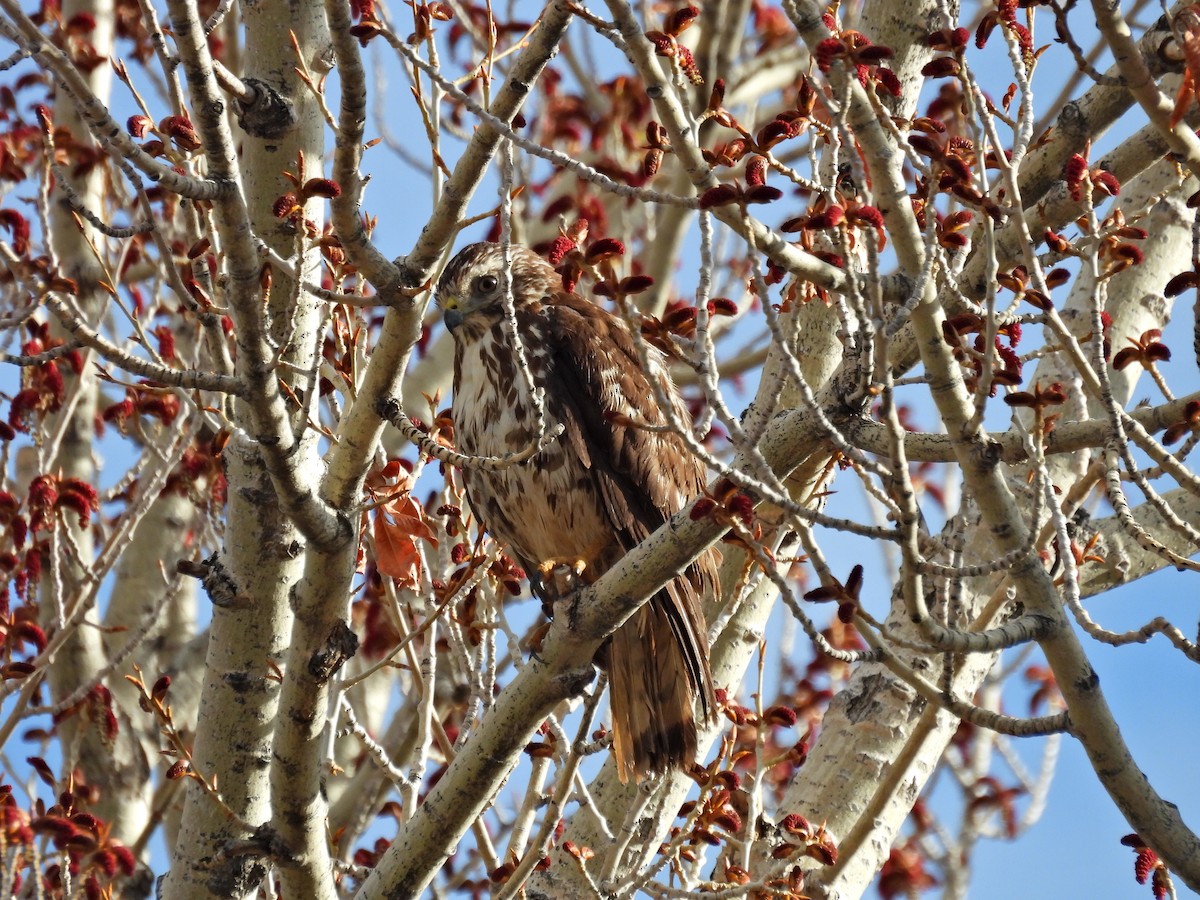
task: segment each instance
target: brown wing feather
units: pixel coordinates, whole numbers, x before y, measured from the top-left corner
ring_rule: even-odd
[[[619,320],[573,295],[559,295],[543,311],[551,327],[552,376],[563,381],[562,390],[547,391],[552,398],[551,416],[565,425],[564,438],[593,475],[618,544],[605,568],[659,527],[704,487],[704,471],[678,435],[622,424],[623,417],[653,425],[665,423],[631,336]],[[616,728],[616,754],[624,774],[639,775],[638,769],[658,770],[694,758],[696,742],[690,697],[698,695],[705,718],[713,712],[712,682],[707,659],[706,630],[700,608],[701,596],[716,590],[716,555],[711,551],[696,561],[615,634],[610,651],[610,670],[616,707],[624,706],[627,728]]]

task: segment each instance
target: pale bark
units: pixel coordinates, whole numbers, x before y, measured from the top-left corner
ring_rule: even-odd
[[[162,888],[163,897],[243,896],[254,892],[265,871],[257,855],[223,855],[227,844],[252,838],[254,828],[275,818],[269,778],[280,688],[271,668],[284,662],[293,616],[290,595],[301,573],[304,522],[316,537],[330,534],[312,523],[329,520],[316,503],[304,501],[291,485],[314,482],[319,471],[315,434],[306,427],[316,400],[313,382],[305,377],[320,349],[312,336],[323,307],[309,292],[277,272],[269,304],[264,306],[258,286],[259,263],[252,234],[285,257],[293,257],[297,246],[294,228],[273,216],[272,203],[294,186],[282,176],[304,158],[307,178],[322,174],[324,124],[314,98],[297,76],[295,50],[278,36],[291,28],[306,63],[317,63],[327,34],[320,4],[299,1],[293,4],[247,9],[247,73],[288,99],[296,118],[284,135],[240,134],[241,160],[235,163],[233,139],[193,10],[179,4],[170,7],[194,105],[204,113],[196,123],[207,146],[211,172],[240,184],[242,195],[217,208],[217,220],[227,255],[237,260],[227,296],[239,327],[238,373],[252,388],[245,405],[238,407],[238,421],[260,442],[235,441],[227,451],[229,487],[227,542],[216,567],[238,599],[231,607],[214,606],[199,716],[200,723],[193,752],[197,772],[216,786],[234,818],[195,783],[190,781],[172,868]],[[268,340],[294,368],[287,375],[296,396],[308,398],[301,410],[286,410]],[[319,265],[319,253],[309,245],[302,260],[293,260],[302,281],[311,283]],[[320,204],[310,201],[304,212],[320,226]],[[311,511],[296,516],[297,502]]]

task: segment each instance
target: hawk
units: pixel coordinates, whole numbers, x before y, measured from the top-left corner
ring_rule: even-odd
[[[565,289],[553,266],[526,247],[509,247],[515,321],[534,388],[542,388],[546,426],[563,425],[562,435],[533,458],[506,468],[467,467],[462,474],[469,503],[488,531],[532,573],[563,562],[584,563],[584,579],[594,580],[703,490],[706,473],[677,433],[653,428],[669,421],[656,402],[651,376],[667,390],[677,421],[688,421],[685,408],[667,376],[662,354],[650,347],[651,373],[644,372],[635,343],[624,321]],[[717,591],[717,553],[710,549],[619,627],[597,657],[610,676],[614,756],[621,781],[693,763],[697,747],[695,702],[705,720],[713,714],[714,700],[701,598]],[[458,252],[438,281],[436,298],[455,343],[453,415],[458,450],[471,455],[496,456],[525,449],[538,439],[536,409],[504,311],[504,264],[500,244],[475,243]]]

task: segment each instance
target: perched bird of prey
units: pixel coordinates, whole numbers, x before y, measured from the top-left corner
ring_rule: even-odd
[[[667,423],[649,379],[662,383],[679,421],[690,421],[657,350],[650,349],[651,373],[644,372],[633,338],[622,320],[564,288],[552,265],[524,246],[509,247],[515,322],[534,387],[543,389],[545,422],[565,428],[556,440],[528,461],[501,469],[469,467],[462,472],[468,500],[485,527],[532,574],[563,563],[582,563],[584,580],[594,580],[703,490],[706,472],[676,433],[652,428]],[[694,703],[706,719],[714,712],[714,701],[701,599],[717,590],[717,553],[711,549],[667,585],[615,632],[597,660],[610,674],[614,756],[622,782],[693,762],[698,747]],[[453,417],[458,450],[471,455],[497,456],[525,449],[538,438],[534,397],[521,373],[511,325],[505,321],[502,252],[499,244],[473,243],[454,256],[437,284],[437,301],[455,341]]]

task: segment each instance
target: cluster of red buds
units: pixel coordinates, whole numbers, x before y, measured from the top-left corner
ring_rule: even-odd
[[[108,836],[109,826],[85,809],[98,801],[99,795],[95,788],[72,779],[60,786],[47,763],[42,758],[34,757],[28,761],[41,780],[53,789],[58,790],[57,802],[29,818],[27,828],[33,835],[46,837],[62,855],[63,862],[51,864],[42,875],[42,889],[50,896],[62,896],[67,884],[81,888],[80,895],[89,899],[113,896],[114,886],[119,880],[132,875],[136,869],[137,861],[131,850]]]
[[[917,896],[921,892],[937,885],[938,881],[926,868],[927,855],[922,850],[915,840],[911,839],[902,844],[892,848],[887,859],[881,868],[877,885],[879,893],[884,900],[895,900]]]
[[[7,608],[7,596],[5,596],[5,609],[0,611],[0,643],[6,662],[0,666],[0,677],[3,681],[22,679],[33,673],[35,669],[32,661],[46,649],[47,639],[44,629],[34,620],[38,612],[27,603],[10,612]],[[14,554],[7,554],[0,564],[6,569],[11,568],[9,564],[19,562]],[[30,554],[37,556],[38,551],[34,550]]]
[[[1200,426],[1200,401],[1192,400],[1187,402],[1180,420],[1167,428],[1163,436],[1163,444],[1173,444],[1185,436],[1195,432]]]
[[[783,194],[779,189],[766,185],[767,160],[761,156],[754,156],[748,161],[745,172],[746,188],[736,183],[719,184],[704,191],[699,198],[700,209],[705,209],[734,204],[759,204],[768,203],[781,198]]]
[[[488,873],[488,882],[493,885],[507,882],[518,868],[520,862],[514,849],[510,849],[507,860]],[[582,860],[591,858],[595,854],[588,848],[579,848],[569,841],[563,846],[566,851],[576,858]],[[550,868],[553,859],[548,855],[542,855],[534,866],[534,871],[544,871]],[[487,893],[488,883],[479,883],[480,893],[475,896],[482,896]],[[463,889],[468,887],[470,883],[466,882]]]
[[[178,416],[180,409],[180,403],[176,394],[171,391],[143,381],[139,385],[126,388],[124,399],[106,408],[101,415],[101,421],[115,424],[122,434],[128,433],[130,421],[144,415],[158,419],[163,425],[170,425]]]
[[[1095,532],[1082,544],[1072,538],[1069,542],[1068,550],[1076,568],[1079,569],[1088,563],[1104,564],[1106,560],[1102,553],[1102,537],[1099,532]],[[1059,539],[1055,537],[1051,545],[1055,561],[1062,558],[1062,551]],[[1064,584],[1066,577],[1065,573],[1055,579],[1055,584]],[[1049,554],[1044,551],[1046,559],[1050,559]]]
[[[99,496],[96,487],[81,479],[50,474],[35,477],[30,484],[27,500],[30,532],[36,533],[53,529],[56,512],[72,512],[76,514],[80,527],[88,527],[93,513],[99,511]]]
[[[454,16],[453,8],[447,3],[441,2],[410,2],[414,20],[414,32],[407,37],[406,42],[411,45],[416,45],[427,41],[434,33],[434,22],[443,22],[452,20]]]
[[[13,251],[19,256],[24,256],[30,249],[31,228],[28,219],[16,210],[10,209],[0,209],[0,226],[7,230],[11,237],[10,244]]]
[[[1153,370],[1157,362],[1170,361],[1171,353],[1169,349],[1160,339],[1162,335],[1162,330],[1156,328],[1145,331],[1137,338],[1127,338],[1128,342],[1131,346],[1119,350],[1112,359],[1113,369],[1120,370],[1135,362],[1148,370]]]
[[[835,254],[823,253],[814,247],[814,233],[843,227],[847,229],[851,246],[855,245],[855,230],[862,228],[875,229],[878,249],[882,251],[887,241],[883,215],[878,208],[850,199],[841,204],[831,203],[823,196],[817,199],[809,213],[785,221],[779,228],[786,233],[801,233],[801,243],[804,248],[834,265],[841,266],[844,262]]]
[[[1140,247],[1130,242],[1145,240],[1148,236],[1148,231],[1138,226],[1126,224],[1123,210],[1117,208],[1101,222],[1102,236],[1098,250],[1098,254],[1104,265],[1100,278],[1108,278],[1128,268],[1141,264],[1144,260],[1144,254]],[[1086,217],[1081,217],[1078,221],[1082,229],[1086,223]]]
[[[933,59],[922,68],[921,74],[927,78],[956,77],[962,72],[962,57],[970,37],[968,29],[959,27],[943,29],[933,32],[926,36],[924,43],[930,48],[947,54]]]
[[[692,824],[686,839],[690,846],[702,844],[719,847],[723,841],[717,830],[733,835],[742,830],[743,821],[734,801],[745,795],[734,782],[738,780],[735,772],[723,771],[711,784],[712,789],[705,792],[699,800],[686,802],[680,807],[679,816],[689,818]],[[696,856],[685,848],[682,855],[691,862]]]
[[[599,238],[586,243],[590,224],[587,219],[579,219],[552,241],[547,257],[562,277],[564,290],[574,293],[582,276],[586,273],[595,281],[592,290],[597,295],[614,299],[619,303],[625,298],[648,290],[654,283],[650,276],[637,274],[621,278],[616,272],[615,261],[626,254],[625,244],[614,238]]]
[[[1017,798],[1028,792],[1021,785],[1005,786],[994,776],[986,775],[977,779],[971,788],[973,794],[967,806],[967,811],[972,814],[977,812],[986,814],[994,811],[999,813],[1004,824],[1004,831],[1007,838],[1011,840],[1016,838],[1018,831],[1018,822],[1015,802]]]
[[[759,129],[754,140],[755,149],[763,153],[783,141],[798,137],[806,131],[812,122],[819,93],[807,76],[801,76],[801,81],[797,94],[796,105],[777,114]]]
[[[21,367],[21,388],[11,401],[6,427],[0,427],[0,438],[12,440],[15,431],[28,432],[33,424],[47,414],[55,412],[61,408],[66,396],[64,373],[59,359],[49,359],[37,365]],[[62,346],[64,341],[51,335],[48,323],[29,320],[25,323],[30,338],[22,344],[21,353],[28,356],[35,356]],[[84,358],[76,349],[63,354],[69,369],[76,375],[82,374]],[[49,276],[47,281],[49,290],[74,289],[74,283]]]
[[[351,0],[351,16],[358,22],[350,28],[350,34],[358,40],[361,46],[366,47],[369,42],[384,31],[385,27],[378,16],[374,0]]]
[[[738,122],[731,112],[722,106],[725,92],[725,82],[719,78],[715,83],[700,121],[711,120],[724,127],[738,132],[740,136],[734,140],[702,149],[702,156],[709,165],[730,167],[737,164],[748,154],[764,155],[781,142],[800,136],[813,124],[813,117],[819,94],[806,75],[802,77],[795,106],[776,114],[753,134]],[[752,185],[764,183],[762,179],[752,180],[748,171],[746,180]],[[765,175],[765,158],[762,171]]]
[[[969,239],[964,232],[974,218],[974,213],[968,210],[959,210],[947,216],[937,213],[936,236],[939,245],[945,249],[953,252],[964,247],[969,243]]]
[[[169,477],[162,491],[175,493],[191,498],[193,503],[202,506],[210,504],[215,508],[220,508],[226,501],[227,485],[221,454],[230,436],[228,432],[222,430],[210,440],[197,440],[184,452],[179,464]]]
[[[1017,298],[1025,301],[1042,310],[1049,310],[1053,308],[1053,303],[1047,294],[1033,286],[1028,270],[1023,266],[1017,266],[1010,270],[998,272],[996,276],[997,283],[1000,287],[1012,291]],[[1046,287],[1051,290],[1064,284],[1070,279],[1070,272],[1064,268],[1056,268],[1045,274],[1044,280]]]
[[[1145,240],[1148,236],[1146,229],[1126,223],[1124,212],[1119,208],[1112,211],[1100,224],[1100,244],[1096,252],[1105,265],[1100,277],[1109,278],[1129,267],[1141,264],[1144,260],[1144,254],[1140,248],[1129,242]],[[1081,257],[1083,253],[1062,235],[1047,229],[1044,233],[1044,238],[1050,250],[1063,257]],[[1184,272],[1171,279],[1164,290],[1167,296],[1174,296],[1193,285],[1192,273]],[[1052,287],[1065,282],[1069,279],[1066,270],[1056,269],[1047,275],[1047,286]],[[1076,219],[1077,226],[1086,234],[1092,227],[1087,215]],[[1077,187],[1092,176],[1086,173],[1078,178]],[[1105,176],[1110,174],[1098,169],[1091,174],[1098,172]],[[1025,297],[1039,306],[1033,298]],[[1057,280],[1051,284],[1051,277]]]
[[[1034,51],[1031,34],[1028,27],[1016,21],[1017,10],[1022,0],[998,0],[997,8],[985,14],[976,30],[975,41],[976,48],[983,49],[997,26],[1003,27],[1006,31],[1013,35],[1017,42],[1026,66],[1030,65],[1042,51]]]
[[[1121,838],[1121,844],[1135,850],[1134,872],[1137,883],[1146,884],[1149,880],[1154,900],[1165,900],[1167,896],[1174,897],[1175,893],[1169,870],[1155,852],[1136,833],[1127,835]]]
[[[983,357],[986,346],[986,321],[979,315],[972,313],[963,313],[943,320],[942,327],[943,339],[953,348],[954,358],[960,362],[970,361],[972,374],[966,381],[968,389],[974,391],[978,386],[978,379],[983,375]],[[1021,338],[1021,325],[1016,320],[997,325],[994,350],[1001,363],[1000,368],[993,371],[988,396],[994,396],[998,386],[1014,386],[1020,384],[1022,379],[1022,362],[1015,349]],[[970,352],[962,340],[963,336],[974,333],[976,336]],[[1000,337],[1008,338],[1008,346],[1001,343]]]
[[[1064,703],[1053,672],[1048,665],[1032,665],[1027,667],[1023,673],[1024,679],[1035,687],[1029,698],[1029,715],[1038,715],[1044,708],[1049,707],[1060,709],[1064,708]],[[1087,549],[1091,548],[1093,541],[1089,540]]]
[[[844,583],[830,576],[830,583],[819,586],[805,593],[802,599],[812,602],[838,602],[837,619],[844,624],[851,624],[860,606],[860,594],[863,583],[864,570],[862,565],[855,565]]]
[[[927,35],[924,41],[925,45],[933,50],[952,53],[960,56],[965,50],[970,37],[968,29],[960,27],[954,28],[940,29]]]
[[[642,164],[642,173],[647,180],[656,175],[660,168],[665,154],[673,152],[666,128],[656,121],[652,120],[647,124],[645,135],[646,143],[644,147],[646,151]]]
[[[1083,197],[1085,184],[1090,186],[1092,192],[1098,192],[1104,196],[1117,197],[1120,192],[1120,181],[1110,172],[1101,168],[1091,168],[1086,156],[1074,153],[1064,166],[1063,176],[1073,200],[1080,201]]]
[[[699,16],[699,8],[692,6],[686,6],[673,12],[666,17],[662,30],[647,31],[644,36],[654,45],[657,56],[673,60],[686,77],[695,85],[703,84],[703,78],[691,50],[679,42],[678,38],[693,22]]]
[[[371,848],[360,847],[355,850],[352,859],[355,866],[364,869],[373,869],[379,862],[391,844],[391,840],[381,837],[376,840]]]
[[[557,752],[556,748],[557,738],[554,732],[545,721],[536,732],[542,739],[529,742],[522,751],[531,758],[538,758],[549,759],[554,757]]]
[[[933,176],[937,179],[938,192],[949,192],[966,204],[982,209],[997,220],[1003,218],[1003,212],[994,200],[984,195],[974,183],[973,167],[979,161],[973,142],[964,136],[947,135],[947,126],[937,118],[923,117],[913,121],[913,134],[908,135],[908,143],[919,154],[929,160]],[[924,183],[918,185],[920,194],[924,191]]]
[[[98,24],[95,15],[90,12],[79,12],[64,20],[61,10],[61,3],[43,3],[39,12],[30,17],[39,24],[50,22],[56,26],[54,37],[55,43],[61,46],[66,52],[74,66],[84,73],[88,73],[107,62],[107,57],[99,52],[91,41],[90,36]]]
[[[1049,407],[1061,405],[1067,398],[1067,392],[1061,383],[1055,381],[1043,389],[1040,381],[1035,383],[1031,391],[1016,391],[1005,396],[1004,401],[1008,406],[1031,409],[1042,424],[1042,430],[1048,433],[1053,427],[1058,415],[1046,416],[1046,411]]]
[[[322,233],[315,223],[305,217],[304,209],[309,200],[316,198],[333,199],[341,195],[341,189],[337,182],[323,177],[305,178],[303,156],[298,159],[297,173],[283,172],[284,177],[293,184],[294,188],[277,198],[272,207],[272,212],[276,218],[289,220],[299,228],[302,224],[308,236],[315,239]]]
[[[824,825],[814,826],[801,814],[788,814],[779,824],[779,831],[784,840],[773,848],[771,856],[775,859],[790,858],[798,854],[818,861],[823,865],[834,865],[837,861],[838,855],[837,848],[832,836],[825,829]]]
[[[113,708],[113,698],[110,690],[101,684],[93,686],[84,697],[69,707],[57,710],[51,720],[56,725],[77,714],[84,713],[88,721],[97,726],[102,738],[109,747],[116,738],[119,731],[119,724]]]
[[[834,35],[821,41],[814,51],[814,57],[820,72],[827,73],[835,63],[841,62],[850,67],[863,87],[874,82],[893,96],[900,97],[901,86],[898,78],[893,71],[880,64],[884,61],[893,57],[895,52],[889,47],[874,44],[865,35],[853,30],[840,30]],[[832,29],[837,28],[832,16],[827,16],[825,24]]]
[[[144,115],[139,114],[130,117],[127,122],[127,129],[133,137],[140,139],[149,131],[156,135],[142,144],[142,149],[151,156],[157,157],[168,155],[167,143],[172,143],[178,150],[188,153],[199,150],[202,144],[193,124],[187,116],[175,115],[165,117],[155,126],[152,119]]]
[[[643,339],[670,356],[678,356],[678,350],[674,338],[692,339],[695,334],[699,311],[697,307],[680,300],[669,302],[661,317],[647,314],[641,317],[640,333]],[[717,297],[709,300],[706,305],[709,316],[728,317],[736,316],[738,311],[735,302],[729,298]]]
[[[755,503],[753,498],[727,478],[722,478],[713,488],[711,493],[707,492],[693,503],[689,516],[694,522],[710,518],[722,525],[731,525],[736,522],[753,533],[758,531],[754,513]]]

